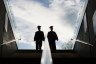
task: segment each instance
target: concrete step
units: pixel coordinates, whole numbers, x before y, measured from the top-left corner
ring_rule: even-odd
[[[18,50],[14,55],[13,53],[12,58],[17,58],[19,63],[19,61],[21,62],[25,61],[23,62],[29,62],[33,64],[40,64],[41,61],[42,51],[28,50]],[[70,59],[71,58],[79,58],[79,56],[75,51],[71,50],[57,50],[56,52],[52,52],[52,56],[53,64],[60,64],[64,63],[64,60],[68,58]],[[19,58],[19,59],[18,60],[18,58]],[[23,59],[23,60],[22,61],[22,59]]]
[[[28,50],[18,50],[14,55],[13,53],[12,57],[17,58],[41,58],[42,54],[42,51]],[[79,57],[79,53],[78,55],[75,51],[71,50],[57,50],[57,51],[53,53],[52,51],[51,55],[52,53],[52,58],[78,58]]]
[[[16,53],[11,56],[14,58],[41,58],[42,52],[42,51],[29,50],[19,50],[17,51],[16,52]]]

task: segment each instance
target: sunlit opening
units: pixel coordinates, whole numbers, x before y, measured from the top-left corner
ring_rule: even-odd
[[[15,36],[16,39],[20,39],[18,38],[22,39],[17,41],[18,49],[36,49],[36,45],[34,41],[34,37],[35,33],[37,30],[37,26],[40,25],[42,26],[41,29],[44,33],[45,37],[45,42],[43,42],[42,50],[44,47],[44,43],[48,42],[47,41],[47,35],[50,30],[49,28],[50,26],[54,26],[53,29],[57,34],[59,39],[60,40],[56,41],[56,49],[60,49],[62,50],[69,49],[73,49],[75,42],[76,41],[71,39],[76,39],[78,34],[79,29],[82,21],[83,16],[86,6],[86,4],[87,0],[86,1],[84,0],[7,0],[7,2],[12,13],[14,22],[10,22],[15,26],[12,26]]]

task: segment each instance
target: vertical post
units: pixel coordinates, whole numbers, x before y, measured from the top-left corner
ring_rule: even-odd
[[[8,16],[6,12],[5,19],[5,30],[7,33],[8,27]]]
[[[84,29],[86,33],[87,30],[87,21],[86,14],[85,12],[83,20],[84,22]]]

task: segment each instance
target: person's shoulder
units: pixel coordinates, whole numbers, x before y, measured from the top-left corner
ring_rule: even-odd
[[[51,33],[51,31],[50,31],[47,33]]]
[[[51,33],[55,33],[55,31],[48,31]]]
[[[37,33],[39,31],[34,32]]]
[[[53,33],[56,33],[54,30]]]
[[[34,32],[37,33],[39,33],[39,31]]]
[[[41,31],[39,32],[43,33],[45,32]]]
[[[39,31],[42,32],[44,31]]]

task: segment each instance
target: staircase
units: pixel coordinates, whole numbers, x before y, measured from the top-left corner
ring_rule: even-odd
[[[22,62],[28,62],[26,63],[31,62],[33,64],[40,64],[41,61],[42,51],[28,50],[17,50],[19,51],[15,51],[17,52],[11,56],[11,58],[15,59],[13,58],[17,59],[18,63],[19,61]],[[79,58],[80,57],[75,51],[71,50],[57,50],[56,52],[52,53],[53,63],[54,64],[61,64],[65,61],[64,60],[68,58],[68,59],[75,58]],[[22,59],[23,59],[23,60],[22,61]]]

